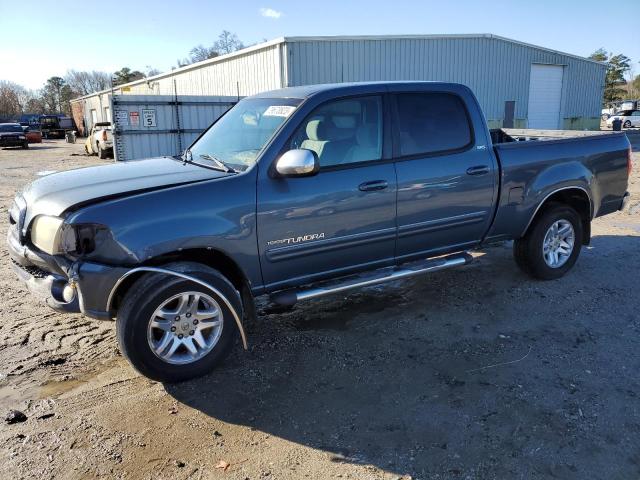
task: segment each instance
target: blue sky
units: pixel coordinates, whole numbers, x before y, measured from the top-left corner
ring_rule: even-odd
[[[125,66],[142,70],[148,65],[166,71],[198,44],[211,45],[223,29],[235,32],[246,44],[284,36],[325,35],[491,33],[566,52],[586,56],[600,47],[632,57],[636,75],[640,73],[640,0],[617,0],[611,3],[597,0],[437,0],[321,0],[313,2],[269,0],[227,1],[162,1],[110,0],[106,2],[93,1],[83,2],[62,0],[29,2],[27,8],[14,0],[0,0],[0,79],[18,82],[30,88],[38,88],[50,75],[64,75],[67,69],[113,71]]]

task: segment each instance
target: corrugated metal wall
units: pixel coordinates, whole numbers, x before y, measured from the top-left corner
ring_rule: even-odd
[[[287,39],[287,81],[289,86],[322,83],[362,81],[429,80],[458,82],[469,86],[475,92],[489,121],[496,126],[503,119],[505,102],[513,99],[516,103],[515,116],[517,125],[522,126],[527,116],[530,70],[533,63],[565,65],[562,114],[564,126],[572,119],[593,119],[599,121],[605,70],[604,65],[539,48],[493,37],[460,37],[365,39]]]
[[[246,96],[281,87],[280,78],[280,60],[279,51],[280,45],[276,44],[226,59],[204,65],[177,71],[163,77],[132,85],[128,91],[122,91],[123,94],[148,94],[175,95],[174,84],[178,95],[207,95]]]
[[[197,136],[230,108],[236,102],[236,97],[206,96],[188,96],[158,95],[113,95],[112,101],[115,153],[116,160],[122,161],[178,154],[189,146]],[[153,117],[153,122],[146,122],[147,117]]]
[[[606,66],[585,59],[489,35],[454,36],[352,37],[289,38],[268,42],[233,54],[179,69],[115,89],[116,94],[194,95],[245,96],[281,87],[321,83],[358,81],[431,80],[458,82],[470,86],[479,99],[491,127],[501,126],[506,101],[515,101],[515,128],[526,128],[531,65],[535,63],[564,65],[561,127],[578,129],[599,127],[601,104]],[[99,122],[105,120],[104,106],[108,105],[109,91],[82,98],[87,128],[91,127],[91,109],[97,109]]]

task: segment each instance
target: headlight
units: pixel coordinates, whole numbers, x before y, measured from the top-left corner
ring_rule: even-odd
[[[63,219],[56,217],[40,215],[33,220],[31,228],[31,240],[32,244],[42,251],[51,255],[65,254],[69,254],[73,256],[78,256],[91,253],[96,249],[96,243],[102,242],[109,232],[107,228],[101,225],[89,224],[70,224],[64,223]]]
[[[60,253],[60,236],[61,236],[63,220],[61,218],[49,216],[39,215],[33,221],[31,227],[31,243],[44,252],[52,255]]]
[[[19,138],[19,139],[24,140],[26,137],[24,135],[20,135]]]

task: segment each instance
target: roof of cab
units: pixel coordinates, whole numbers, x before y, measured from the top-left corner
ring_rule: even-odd
[[[332,91],[343,93],[365,93],[367,89],[372,87],[389,86],[426,86],[461,85],[450,82],[423,81],[379,81],[375,82],[332,83],[290,87],[260,93],[248,98],[295,98],[304,99],[323,92]]]

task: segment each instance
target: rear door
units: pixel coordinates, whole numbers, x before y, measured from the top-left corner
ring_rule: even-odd
[[[497,177],[497,165],[486,138],[486,131],[474,132],[472,118],[474,122],[483,121],[478,108],[469,112],[462,98],[456,93],[444,91],[394,93],[394,154],[398,183],[397,213],[398,221],[397,258],[402,259],[470,247],[478,243],[489,227],[496,193]]]
[[[383,95],[367,95],[329,101],[319,106],[306,116],[287,143],[285,150],[300,148],[311,150],[319,157],[320,171],[315,176],[288,178],[275,177],[262,170],[258,180],[258,240],[264,284],[270,290],[348,272],[393,263],[396,229],[396,177],[389,146],[386,160],[383,155],[384,147]]]

